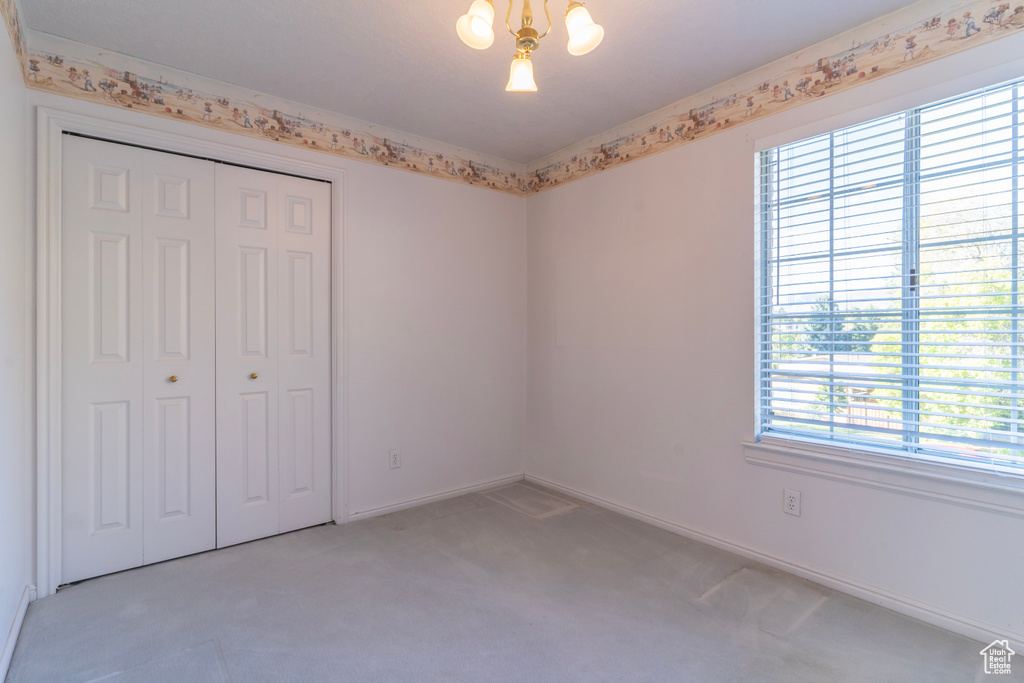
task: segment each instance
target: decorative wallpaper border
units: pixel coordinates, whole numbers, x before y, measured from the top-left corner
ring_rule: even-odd
[[[27,52],[24,35],[21,28],[19,11],[15,0],[0,0],[0,12],[9,35],[17,58],[21,66],[23,74],[26,78],[28,74],[27,69],[28,64],[26,56]]]
[[[136,111],[360,161],[523,196],[536,193],[625,164],[935,60],[1024,30],[1024,5],[987,0],[924,0],[618,127],[524,166],[441,143],[416,137],[235,86],[45,34],[31,32],[27,46],[15,0],[0,0],[0,8],[29,88]]]
[[[1024,0],[1009,3],[990,0],[958,1],[924,0],[759,68],[741,76],[529,164],[529,192],[538,192],[683,145],[691,142],[941,58],[1019,32],[1024,26]]]
[[[134,111],[318,152],[519,195],[526,194],[525,166],[403,133],[210,79],[46,34],[30,33],[25,80],[29,88]]]

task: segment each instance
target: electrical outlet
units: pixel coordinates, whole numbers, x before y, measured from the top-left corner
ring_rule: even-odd
[[[389,454],[390,456],[390,468],[392,469],[401,468],[401,460],[400,451],[396,449],[397,450],[391,450]]]
[[[784,489],[784,512],[796,516],[801,516],[801,495],[799,491]]]

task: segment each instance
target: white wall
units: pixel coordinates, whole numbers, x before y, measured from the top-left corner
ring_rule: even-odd
[[[1024,560],[1024,496],[847,468],[789,463],[785,469],[753,465],[745,459],[767,454],[742,447],[754,438],[755,322],[754,141],[772,136],[777,144],[1024,75],[1023,39],[1010,38],[858,88],[527,199],[529,315],[526,474],[655,518],[669,526],[693,533],[972,636],[1024,634],[1024,586],[1019,579]],[[783,487],[802,491],[803,515],[797,518],[782,513]]]
[[[27,267],[28,232],[26,218],[26,94],[20,68],[10,41],[5,34],[0,36],[0,131],[3,131],[0,146],[0,293],[0,650],[4,643],[26,586],[34,583],[32,576],[32,535],[30,520],[33,481],[27,424],[27,392],[31,378],[28,357],[27,289],[30,271]]]
[[[522,198],[355,163],[348,168],[347,275],[349,510],[352,514],[506,476],[522,475],[525,377],[525,239]],[[398,448],[402,461],[401,469],[389,469],[388,451]]]

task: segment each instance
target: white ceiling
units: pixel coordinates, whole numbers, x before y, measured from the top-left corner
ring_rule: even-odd
[[[20,0],[28,29],[49,33],[497,157],[527,163],[909,4],[906,0],[588,0],[587,7],[606,31],[604,42],[591,54],[574,58],[565,51],[564,0],[550,0],[555,27],[533,57],[539,93],[505,93],[514,40],[502,26],[507,0],[496,0],[495,43],[487,52],[464,47],[453,30],[457,18],[469,8],[470,0],[42,0]],[[534,0],[535,26],[543,30],[543,0]],[[522,2],[515,0],[514,17]]]

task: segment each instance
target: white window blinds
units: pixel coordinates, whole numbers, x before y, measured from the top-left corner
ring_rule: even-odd
[[[943,459],[1024,473],[1024,320],[1022,281],[1021,197],[1024,92],[1023,81],[909,111],[760,153],[759,423],[761,433],[810,438],[886,449],[905,456]]]

